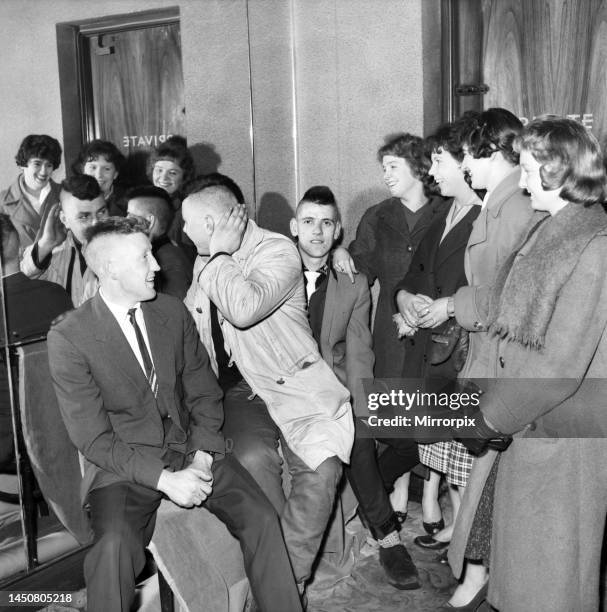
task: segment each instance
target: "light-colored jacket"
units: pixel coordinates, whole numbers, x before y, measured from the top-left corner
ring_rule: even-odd
[[[222,255],[210,261],[199,257],[194,267],[194,281],[185,299],[186,305],[193,315],[202,341],[210,356],[215,372],[217,368],[211,332],[210,299],[217,307],[227,351],[254,392],[266,403],[269,413],[281,431],[289,447],[313,470],[326,459],[335,455],[347,464],[353,440],[354,429],[349,392],[338,380],[321,356],[308,324],[300,256],[291,240],[281,235],[259,228],[253,221],[249,221],[241,246],[232,256]]]
[[[486,302],[498,272],[508,256],[520,245],[533,213],[529,199],[518,185],[520,171],[516,168],[495,187],[482,211],[474,222],[465,253],[464,260],[465,271],[468,285],[459,288],[454,297],[455,314],[457,322],[466,329],[476,333],[470,333],[469,348],[466,362],[459,376],[463,378],[482,378],[491,376],[489,354],[492,342],[486,331]]]
[[[21,189],[21,173],[10,187],[0,192],[0,213],[8,214],[19,235],[20,246],[22,250],[33,243],[41,225],[41,219],[45,217],[52,206],[58,202],[61,189],[60,185],[50,179],[50,190],[37,213]]]
[[[71,296],[74,306],[78,307],[95,294],[98,287],[98,279],[89,267],[81,275],[77,248],[72,234],[69,230],[65,241],[53,249],[50,263],[47,269],[40,269],[35,265],[32,255],[34,243],[25,249],[20,265],[21,271],[28,277],[41,279],[56,283],[66,288],[68,283],[68,275],[70,263],[73,256],[74,260],[71,282]]]

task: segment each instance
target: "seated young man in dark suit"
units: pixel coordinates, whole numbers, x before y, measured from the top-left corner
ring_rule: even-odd
[[[341,232],[341,225],[339,211],[332,191],[327,186],[314,186],[307,191],[298,205],[290,226],[292,235],[298,239],[298,247],[303,265],[310,326],[324,359],[351,393],[355,415],[360,418],[366,414],[366,398],[362,381],[373,379],[374,358],[370,328],[370,295],[367,282],[355,277],[353,282],[344,274],[335,274],[331,267],[330,254]],[[377,462],[374,440],[360,419],[356,418],[355,439],[346,473],[359,503],[359,511],[380,546],[379,559],[390,583],[400,589],[419,589],[418,575],[414,564],[399,537],[400,526],[381,479],[371,467]]]
[[[192,264],[181,248],[168,237],[167,233],[172,225],[175,214],[170,197],[164,189],[148,185],[134,188],[127,192],[127,217],[145,220],[149,225],[148,236],[152,244],[152,252],[159,265],[160,269],[155,278],[155,287],[158,292],[168,294],[183,300],[192,282]]]
[[[184,507],[203,506],[218,516],[241,543],[246,571],[255,599],[262,610],[281,612],[301,610],[300,600],[275,511],[245,469],[229,454],[225,454],[225,442],[220,430],[223,418],[221,392],[193,322],[181,300],[155,292],[154,277],[159,268],[143,225],[134,220],[113,217],[91,226],[86,234],[86,258],[101,283],[97,294],[51,329],[48,338],[50,368],[60,408],[70,437],[85,459],[82,496],[90,505],[94,542],[84,564],[89,612],[128,611],[134,599],[135,579],[144,566],[144,549],[152,537],[157,509],[163,496]],[[188,551],[184,549],[184,563],[188,563]]]

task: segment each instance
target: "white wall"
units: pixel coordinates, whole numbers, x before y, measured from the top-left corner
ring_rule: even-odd
[[[348,239],[364,209],[385,195],[375,153],[387,133],[404,130],[422,134],[424,117],[424,59],[422,35],[422,2],[439,2],[435,0],[251,0],[165,0],[55,0],[2,0],[0,7],[0,35],[4,41],[0,75],[3,85],[1,125],[4,145],[0,151],[0,188],[10,184],[17,171],[13,158],[21,140],[27,133],[46,133],[63,140],[55,27],[55,23],[178,5],[181,12],[182,48],[186,103],[187,136],[190,143],[205,142],[214,145],[223,162],[219,170],[234,177],[251,203],[255,195],[262,220],[281,229],[301,193],[314,183],[332,186],[342,207]],[[63,165],[55,177],[63,177]]]

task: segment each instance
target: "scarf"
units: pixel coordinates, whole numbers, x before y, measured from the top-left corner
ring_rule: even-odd
[[[554,216],[537,213],[532,217],[524,242],[506,261],[498,273],[489,302],[489,332],[509,341],[513,341],[537,350],[543,348],[546,334],[560,291],[572,273],[582,253],[593,238],[607,229],[607,217],[601,205],[586,207],[579,204],[569,203]],[[531,240],[533,240],[526,253],[519,256],[519,252]]]

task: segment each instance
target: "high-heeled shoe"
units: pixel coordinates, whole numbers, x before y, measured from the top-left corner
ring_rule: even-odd
[[[439,521],[433,522],[427,522],[423,521],[422,523],[423,527],[427,534],[432,536],[442,530],[445,526],[444,520],[442,517]]]
[[[414,539],[414,543],[421,548],[428,550],[441,550],[448,547],[450,543],[450,541],[445,542],[437,540],[432,536],[428,535],[418,536]]]
[[[474,597],[468,604],[461,606],[454,606],[447,602],[440,610],[440,612],[476,612],[481,605],[485,601],[488,591],[488,581],[477,593]]]

